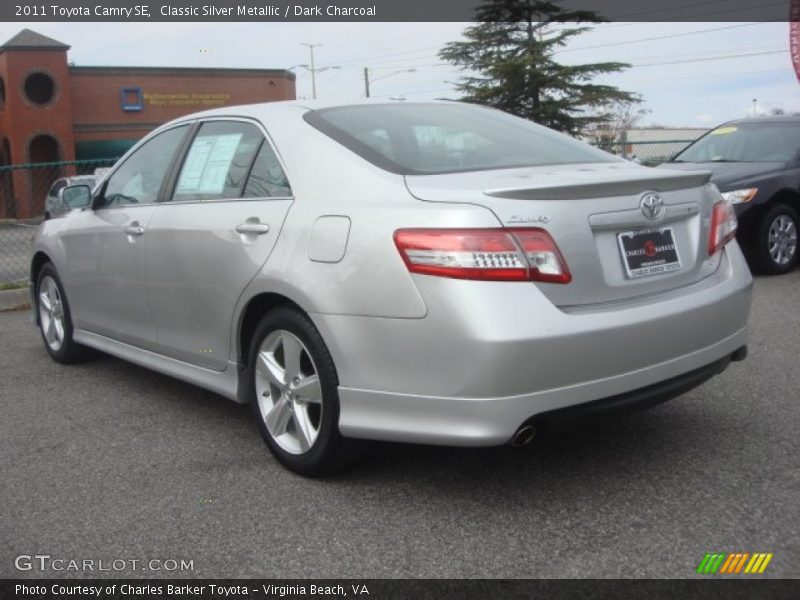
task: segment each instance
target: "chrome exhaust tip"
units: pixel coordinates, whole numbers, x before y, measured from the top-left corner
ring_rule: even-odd
[[[527,445],[535,438],[537,431],[533,425],[524,425],[515,433],[510,442],[510,445],[517,447],[521,447]]]

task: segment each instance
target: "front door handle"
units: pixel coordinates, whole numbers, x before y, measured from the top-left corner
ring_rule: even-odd
[[[145,229],[135,222],[125,228],[124,231],[126,235],[138,237],[143,235],[145,233]]]
[[[268,233],[270,229],[269,225],[255,221],[247,221],[240,224],[235,227],[235,231],[240,234],[251,235],[262,235]]]

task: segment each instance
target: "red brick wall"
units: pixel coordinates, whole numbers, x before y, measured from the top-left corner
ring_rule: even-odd
[[[0,123],[0,139],[8,138],[11,154],[11,160],[15,165],[30,162],[29,143],[35,136],[43,134],[54,137],[58,143],[58,155],[55,160],[74,160],[74,140],[70,116],[72,110],[66,50],[10,50],[0,54],[0,73],[5,83],[5,102]],[[40,192],[34,191],[30,173],[15,171],[13,175],[14,185],[14,210],[17,216],[26,217],[31,215],[40,202],[31,196]],[[50,103],[44,106],[37,105],[26,98],[24,91],[25,80],[32,72],[43,72],[50,76],[55,84],[55,93]],[[0,212],[8,212],[9,199],[4,199],[5,207],[0,205]]]

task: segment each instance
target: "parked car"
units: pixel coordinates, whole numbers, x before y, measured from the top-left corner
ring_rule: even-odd
[[[672,170],[708,170],[713,173],[711,181],[717,185],[726,199],[733,205],[739,219],[738,238],[751,265],[758,271],[769,274],[781,274],[790,271],[798,262],[798,236],[800,208],[800,116],[782,116],[769,118],[745,119],[728,122],[716,128],[694,142],[662,167]]]
[[[496,110],[452,102],[382,102],[341,105],[289,102],[220,109],[180,118],[151,133],[118,162],[91,195],[88,185],[67,186],[60,193],[65,202],[86,208],[44,223],[36,236],[31,272],[35,317],[50,357],[64,363],[78,361],[92,347],[251,405],[262,436],[278,460],[294,472],[315,476],[344,466],[365,450],[364,439],[467,446],[527,443],[537,431],[563,419],[646,406],[687,391],[745,356],[752,279],[734,237],[737,218],[704,172],[670,172],[635,165],[556,132]]]
[[[49,189],[45,201],[44,218],[49,219],[55,217],[60,216],[69,211],[72,207],[65,205],[63,201],[58,195],[61,190],[69,185],[86,185],[93,188],[96,183],[96,176],[88,175],[81,175],[79,176],[61,177],[54,182]]]

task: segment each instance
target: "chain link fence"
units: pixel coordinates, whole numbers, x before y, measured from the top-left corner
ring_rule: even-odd
[[[622,142],[618,141],[596,142],[596,146],[623,158],[648,166],[654,166],[669,160],[695,140],[667,140],[665,141],[654,141]]]
[[[27,282],[30,254],[30,246],[37,227],[49,209],[48,199],[57,201],[57,190],[69,181],[65,178],[99,174],[98,170],[112,166],[117,158],[94,160],[0,166],[0,290]]]

